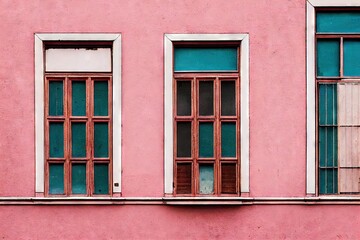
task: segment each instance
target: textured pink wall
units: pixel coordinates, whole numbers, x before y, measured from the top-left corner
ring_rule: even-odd
[[[201,1],[97,1],[93,0],[61,1],[0,1],[1,26],[0,63],[0,151],[1,155],[0,176],[0,188],[0,196],[32,196],[34,192],[34,71],[33,33],[38,32],[121,32],[123,36],[123,76],[123,196],[163,196],[163,33],[250,33],[250,146],[251,176],[250,183],[252,196],[303,196],[305,192],[305,1],[270,1],[262,0],[253,2],[244,0],[228,1],[215,0]]]
[[[330,206],[258,206],[236,207],[180,207],[158,206],[58,206],[0,206],[0,239],[127,239],[236,239],[297,239],[301,240],[308,239],[358,239],[360,235],[360,225],[359,207],[351,206],[334,207]]]
[[[123,196],[163,196],[163,33],[250,33],[250,196],[305,196],[305,105],[306,101],[305,56],[305,0],[253,0],[181,0],[130,0],[78,0],[68,1],[46,0],[0,0],[0,173],[0,196],[34,196],[35,173],[34,132],[34,33],[73,32],[122,32],[123,140],[122,182]],[[201,207],[136,206],[0,206],[0,238],[11,239],[85,239],[154,238],[181,239],[185,238],[202,239],[211,238],[228,239],[251,238],[274,239],[296,238],[301,239],[322,238],[327,239],[355,238],[359,233],[359,207],[350,206],[283,206]],[[348,216],[344,220],[338,216]]]

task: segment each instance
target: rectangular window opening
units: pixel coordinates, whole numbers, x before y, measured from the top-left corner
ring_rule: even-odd
[[[208,44],[204,43],[181,42],[173,45],[173,52],[174,56],[172,86],[174,95],[173,100],[174,111],[172,120],[174,132],[173,142],[174,154],[173,159],[174,185],[174,195],[208,196],[239,195],[240,175],[237,170],[240,163],[239,146],[240,133],[238,129],[240,125],[240,102],[239,45],[222,42]]]

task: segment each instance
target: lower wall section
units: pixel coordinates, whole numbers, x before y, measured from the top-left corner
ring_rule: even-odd
[[[55,205],[33,206],[19,206],[0,206],[0,239],[148,239],[357,239],[360,235],[360,206],[330,205],[323,206],[281,205],[227,206],[188,206],[138,205],[106,206],[102,205],[74,206]]]

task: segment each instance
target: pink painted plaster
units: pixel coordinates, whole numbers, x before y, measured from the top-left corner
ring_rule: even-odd
[[[274,1],[270,4],[264,0],[253,2],[243,1],[221,1],[217,0],[201,1],[99,1],[95,0],[63,1],[31,1],[25,3],[21,1],[1,1],[2,30],[0,34],[1,43],[0,78],[0,151],[2,156],[0,167],[0,180],[8,184],[0,184],[0,196],[30,196],[34,194],[34,46],[33,37],[34,33],[74,32],[122,32],[123,125],[122,182],[123,196],[163,196],[163,33],[250,33],[250,183],[252,196],[303,196],[305,191],[305,6],[304,0],[290,1]]]
[[[360,222],[359,206],[257,206],[235,207],[182,207],[160,206],[131,206],[126,206],[0,206],[0,239],[96,239],[172,239],[176,240],[185,239],[259,239],[263,240],[270,239],[358,239],[360,232],[359,226]]]
[[[241,0],[185,0],[181,1],[165,0],[144,1],[140,0],[112,0],[107,1],[93,0],[59,1],[49,0],[11,1],[1,0],[0,5],[0,160],[0,196],[34,196],[35,174],[34,111],[34,33],[122,33],[122,98],[123,102],[122,127],[122,195],[126,197],[163,197],[164,182],[163,157],[163,51],[163,34],[168,33],[249,33],[250,39],[250,195],[255,197],[272,196],[280,197],[305,196],[306,135],[305,120],[306,114],[305,37],[305,0],[259,0],[255,1]],[[203,239],[211,238],[226,239],[250,238],[267,239],[314,239],[355,238],[359,236],[357,206],[285,206],[198,207],[140,206],[116,206],[0,206],[0,238],[9,239]],[[344,220],[338,216],[348,216]]]

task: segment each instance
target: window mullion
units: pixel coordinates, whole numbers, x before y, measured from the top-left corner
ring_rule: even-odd
[[[215,195],[221,194],[220,193],[220,180],[219,182],[220,176],[220,151],[221,153],[220,148],[221,144],[220,135],[221,122],[220,117],[220,84],[219,77],[214,78],[214,87],[215,95],[214,99],[215,113],[215,118],[214,122],[215,128],[214,126],[215,144],[215,153],[214,174],[214,178],[215,184],[214,182],[215,187],[214,191]]]
[[[64,166],[64,178],[65,182],[64,187],[64,192],[66,196],[70,195],[70,140],[70,106],[70,102],[68,101],[71,101],[70,94],[70,85],[68,76],[67,75],[64,79],[64,90],[65,88],[64,95],[64,118],[65,116],[64,125],[64,155],[65,159]]]
[[[192,111],[193,118],[192,122],[193,134],[192,133],[193,139],[192,149],[193,153],[192,170],[193,171],[192,176],[193,176],[192,183],[193,187],[192,188],[192,195],[196,195],[198,191],[198,183],[199,185],[198,179],[199,175],[198,170],[198,162],[199,148],[198,127],[199,122],[198,121],[198,81],[196,77],[193,77],[191,81],[192,83]]]
[[[92,115],[93,117],[93,101],[94,83],[93,81],[89,76],[86,81],[87,81],[87,112],[88,119],[87,124],[88,124],[87,131],[87,143],[88,153],[87,166],[88,194],[90,196],[92,196],[94,191],[93,160],[93,151],[94,137],[93,133],[94,125]]]
[[[342,36],[340,39],[340,55],[339,53],[340,59],[340,78],[343,78],[344,76],[344,50],[343,52],[344,48],[344,39]]]
[[[237,151],[236,150],[237,158],[237,171],[238,171],[236,180],[237,184],[237,188],[236,189],[237,193],[240,193],[241,185],[241,180],[240,182],[241,177],[240,172],[241,174],[241,163],[240,165],[241,159],[241,139],[240,135],[241,129],[240,125],[241,113],[240,91],[241,92],[240,84],[241,80],[239,75],[236,79],[235,87],[236,87],[235,91],[236,111],[236,117],[237,115],[236,122],[236,130],[237,130],[236,134],[236,138],[237,144],[236,143]]]

